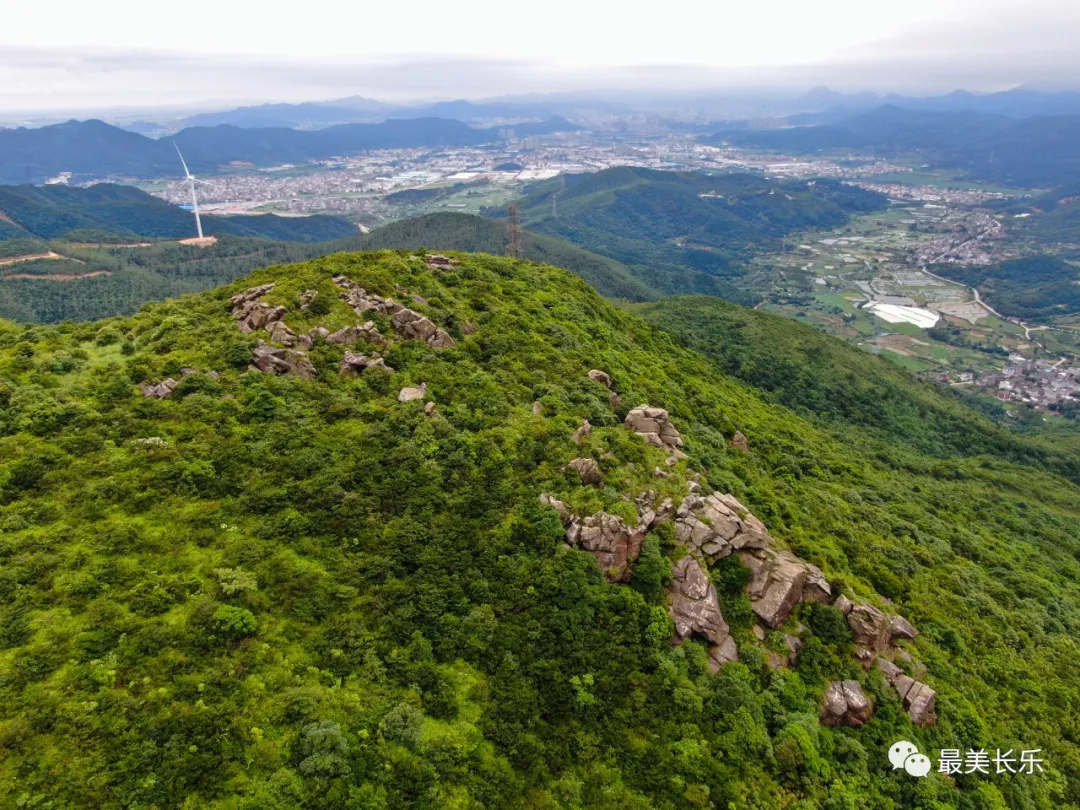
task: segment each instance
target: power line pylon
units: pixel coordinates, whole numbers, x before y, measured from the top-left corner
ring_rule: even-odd
[[[518,259],[524,258],[522,230],[520,224],[520,210],[518,205],[511,203],[508,207],[508,220],[509,240],[508,255],[513,258]]]

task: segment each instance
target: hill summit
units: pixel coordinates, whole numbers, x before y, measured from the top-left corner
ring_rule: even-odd
[[[95,324],[0,328],[0,792],[24,806],[279,808],[1063,807],[1077,804],[1080,788],[1074,734],[1080,690],[1073,675],[1080,624],[1078,494],[1062,458],[1040,445],[1024,461],[985,456],[930,458],[911,448],[868,454],[726,376],[712,360],[604,301],[580,279],[555,268],[490,256],[399,251],[341,255],[259,272],[232,285]],[[1045,773],[1011,780],[897,776],[888,765],[888,747],[902,738],[923,749],[1041,748]]]

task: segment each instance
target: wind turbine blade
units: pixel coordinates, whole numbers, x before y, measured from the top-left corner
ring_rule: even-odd
[[[181,161],[185,174],[185,178],[191,179],[192,177],[189,171],[185,161],[179,149],[178,145],[174,142],[174,147],[176,150]]]

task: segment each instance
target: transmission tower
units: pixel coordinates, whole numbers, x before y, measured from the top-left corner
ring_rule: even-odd
[[[513,203],[508,206],[509,219],[508,217],[509,241],[508,255],[513,258],[520,259],[524,258],[522,230],[520,224],[520,210],[518,205]]]

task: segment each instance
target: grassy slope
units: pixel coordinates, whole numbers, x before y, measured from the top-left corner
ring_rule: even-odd
[[[459,256],[461,268],[435,274],[405,254],[336,255],[303,265],[257,271],[250,280],[100,324],[0,330],[0,796],[67,807],[573,808],[1055,808],[1080,806],[1080,688],[1074,676],[1080,620],[1078,488],[1049,471],[1068,462],[1050,453],[1020,464],[989,455],[941,460],[900,444],[889,454],[869,455],[757,394],[635,316],[618,311],[567,272],[488,256]],[[843,640],[810,639],[797,670],[769,673],[754,643],[736,566],[720,565],[712,572],[745,661],[710,676],[699,644],[673,648],[657,580],[642,557],[634,587],[605,584],[591,557],[563,550],[553,513],[535,504],[539,491],[556,492],[579,510],[626,512],[625,494],[681,492],[693,468],[707,486],[733,492],[785,543],[856,597],[892,600],[923,632],[910,649],[929,667],[925,678],[939,693],[937,727],[914,729],[877,673],[861,674]],[[386,354],[395,376],[339,377],[340,346],[315,348],[316,382],[245,373],[248,344],[229,318],[226,297],[256,282],[278,281],[268,300],[289,306],[294,329],[356,320],[336,299],[327,314],[298,316],[298,296],[309,288],[335,300],[330,278],[341,272],[382,294],[421,294],[426,312],[459,339],[453,350],[399,342]],[[927,749],[1009,747],[1046,749],[1046,777],[913,780],[888,770],[886,750],[903,737]],[[619,426],[626,409],[643,401],[666,407],[687,441],[688,462],[661,481],[649,473],[663,458]],[[819,729],[815,716],[826,677],[859,677],[879,704],[874,721],[858,731]],[[605,488],[583,489],[563,466],[582,451],[569,438],[583,417],[597,426],[584,449],[605,469]],[[142,400],[132,383],[176,374],[183,366],[222,371],[221,381],[193,375],[169,401]],[[424,382],[440,414],[395,401],[400,386]],[[613,414],[605,390],[585,376],[594,366],[610,371],[624,403]],[[750,437],[749,456],[726,447],[736,429]],[[649,553],[677,554],[664,531]]]

